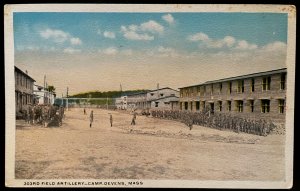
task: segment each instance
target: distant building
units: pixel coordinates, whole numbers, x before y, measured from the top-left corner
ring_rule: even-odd
[[[170,110],[174,109],[179,109],[179,104],[178,106],[179,98],[179,91],[167,87],[159,89],[136,93],[128,95],[127,95],[125,104],[127,109],[170,109]],[[117,102],[115,103],[120,102],[122,101],[116,101]],[[121,100],[122,98],[123,97],[119,98]]]
[[[205,108],[209,108],[213,112],[227,113],[233,115],[250,118],[261,119],[271,119],[279,123],[283,123],[285,121],[286,87],[286,79],[287,71],[285,67],[281,69],[262,72],[239,76],[206,82],[201,84],[179,88],[180,90],[180,110],[196,111],[201,111]]]
[[[35,98],[35,104],[42,105],[46,105],[50,104],[50,105],[54,104],[55,98],[55,94],[51,92],[48,91],[47,88],[42,87],[44,86],[36,85],[36,83],[34,86],[34,90],[33,90]]]
[[[31,77],[30,77],[27,72],[28,71],[24,72],[17,67],[15,65],[14,69],[15,83],[15,102],[16,112],[20,112],[23,110],[27,110],[29,105],[33,105],[34,103],[34,99],[33,88],[35,80]]]
[[[179,99],[179,91],[173,89],[168,87],[163,88],[159,89],[158,89],[147,92],[146,101],[147,99],[146,108],[159,109],[164,109],[175,110],[179,109],[179,103],[178,105]]]
[[[121,96],[120,98],[116,98],[115,103],[115,104],[118,110],[119,109],[126,110],[127,108],[127,96]]]

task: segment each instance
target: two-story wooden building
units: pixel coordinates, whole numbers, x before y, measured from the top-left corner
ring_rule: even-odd
[[[126,109],[151,109],[149,108],[156,109],[164,109],[175,110],[179,108],[178,104],[179,100],[179,91],[168,87],[164,87],[164,88],[157,89],[143,92],[136,93],[128,95],[127,96],[127,105]]]
[[[33,105],[34,103],[34,96],[33,89],[35,80],[26,73],[28,72],[24,72],[17,67],[15,65],[14,69],[15,83],[15,102],[16,112],[20,112],[22,110],[26,110],[28,109],[28,105]]]
[[[196,85],[179,88],[180,90],[180,110],[201,111],[205,108],[209,108],[213,112],[229,113],[232,115],[237,115],[243,117],[259,119],[271,119],[280,123],[285,121],[286,86],[287,69],[285,68],[274,70],[233,77],[211,81]]]

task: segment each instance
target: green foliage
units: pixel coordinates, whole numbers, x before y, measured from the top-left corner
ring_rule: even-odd
[[[81,93],[70,96],[68,97],[73,98],[114,98],[130,94],[144,92],[148,90],[128,90],[126,91],[110,91],[106,92],[94,91]],[[105,103],[106,105],[106,101],[105,99]]]
[[[54,94],[55,90],[55,87],[51,85],[48,86],[48,91],[51,92],[53,92]]]

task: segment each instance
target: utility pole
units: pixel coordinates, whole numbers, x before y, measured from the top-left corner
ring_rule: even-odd
[[[62,104],[61,104],[63,108],[63,92],[62,94]]]
[[[45,105],[46,99],[46,94],[45,90],[47,89],[45,89],[46,83],[46,75],[44,75],[44,81],[43,88],[44,92],[44,96],[43,100],[44,98],[43,102]]]
[[[106,101],[107,109],[108,111],[108,96]]]
[[[67,112],[69,110],[68,103],[68,86],[67,89],[66,96],[66,100]]]
[[[157,83],[157,100],[159,97],[159,83]]]

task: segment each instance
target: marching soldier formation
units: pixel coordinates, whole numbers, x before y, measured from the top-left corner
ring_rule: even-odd
[[[216,113],[212,114],[208,108],[203,111],[199,112],[184,111],[174,110],[152,110],[151,113],[152,117],[173,120],[181,121],[188,126],[191,131],[193,125],[197,125],[209,127],[221,130],[228,130],[233,131],[238,133],[242,132],[252,134],[263,136],[267,136],[270,132],[276,128],[276,126],[271,120],[267,121],[262,119],[256,120],[247,119],[222,113]],[[60,106],[40,105],[33,106],[29,106],[27,111],[24,111],[24,118],[28,124],[38,124],[42,125],[46,127],[51,126],[62,126],[62,120],[64,117],[64,107]],[[136,112],[133,112],[131,123],[131,125],[136,125]],[[90,128],[94,120],[93,112],[92,110],[89,117],[90,119]],[[113,121],[111,113],[109,118],[111,128]],[[148,114],[149,110],[145,111],[145,115]],[[84,108],[84,115],[86,115],[86,111]]]
[[[23,112],[25,121],[29,124],[35,125],[37,124],[42,125],[46,127],[51,126],[61,126],[62,124],[62,120],[64,116],[64,108],[60,106],[40,105],[36,105],[32,106],[29,106],[28,109]]]
[[[261,120],[255,120],[245,119],[240,117],[232,116],[230,114],[216,113],[211,115],[210,110],[207,109],[201,112],[180,111],[166,110],[152,110],[151,113],[152,117],[161,118],[180,121],[187,125],[191,131],[193,124],[198,125],[209,127],[221,130],[228,130],[233,131],[238,133],[241,132],[263,136],[267,136],[272,130],[276,128],[276,127],[272,121],[268,121],[260,119]]]

